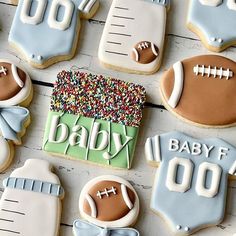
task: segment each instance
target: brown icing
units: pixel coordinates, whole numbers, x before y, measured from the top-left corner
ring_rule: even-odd
[[[0,73],[0,101],[6,100],[11,98],[18,94],[22,88],[17,84],[13,76],[11,68],[11,64],[9,63],[0,62],[0,69],[2,66],[7,69],[6,75],[5,75],[2,73]],[[19,76],[24,83],[25,83],[26,79],[26,75],[25,72],[18,68],[17,67],[17,71]]]
[[[224,125],[223,126],[232,124],[236,122],[236,63],[226,58],[220,56],[209,55],[205,56],[200,56],[184,60],[182,63],[184,71],[184,84],[182,94],[178,104],[174,109],[171,108],[174,112],[186,119],[200,124],[218,126]],[[193,69],[196,65],[202,66],[202,65],[220,68],[222,67],[225,70],[230,69],[233,73],[233,77],[226,80],[226,77],[219,78],[218,75],[215,79],[213,75],[209,77],[206,75],[202,76],[200,73],[198,76],[194,74]],[[174,85],[174,71],[172,68],[164,74],[161,83],[161,90],[166,103],[171,95]]]
[[[133,60],[137,62],[142,64],[146,64],[150,63],[156,59],[157,57],[152,50],[151,43],[151,42],[146,41],[142,41],[138,43],[137,43],[134,48],[137,52],[139,56],[137,61],[136,55],[133,50],[131,56]],[[154,43],[154,47],[157,54],[159,54],[159,50],[157,46]]]
[[[118,220],[122,218],[128,214],[130,210],[125,203],[122,196],[121,189],[121,184],[117,182],[113,181],[101,181],[91,188],[88,193],[93,199],[95,201],[97,208],[97,217],[96,219],[103,221],[113,221]],[[98,191],[102,192],[106,189],[108,190],[112,188],[113,186],[116,190],[116,194],[112,193],[109,193],[109,197],[108,198],[105,194],[101,198],[97,195]],[[130,189],[126,186],[129,198],[134,205],[135,202],[135,193]],[[83,209],[86,214],[91,215],[91,209],[86,199],[84,203]]]

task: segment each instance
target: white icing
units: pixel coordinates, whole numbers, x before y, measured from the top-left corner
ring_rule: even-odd
[[[20,14],[20,18],[23,23],[27,24],[36,25],[42,22],[44,14],[47,4],[47,0],[35,0],[38,2],[36,11],[33,17],[32,15],[31,17],[30,13],[31,7],[33,0],[24,0],[22,4],[22,10]]]
[[[96,205],[92,197],[88,194],[86,194],[86,200],[88,201],[91,211],[91,217],[96,218],[97,216],[97,210]]]
[[[170,191],[174,191],[183,193],[190,189],[191,182],[192,178],[193,170],[193,163],[190,161],[192,160],[181,158],[176,157],[171,160],[170,161],[168,167],[166,182],[166,186]],[[176,178],[179,164],[180,165],[184,167],[184,172],[183,176],[182,183],[176,183]]]
[[[221,147],[219,149],[219,154],[218,159],[221,160],[222,158],[227,156],[227,152],[229,151],[229,148]]]
[[[226,80],[233,77],[233,72],[228,68],[227,70],[223,70],[223,68],[222,67],[218,69],[217,67],[213,67],[209,66],[207,67],[204,65],[201,66],[197,65],[193,68],[193,71],[196,75],[200,75],[199,74],[203,76],[207,75],[209,78],[212,74],[215,79],[218,75],[221,80],[223,78],[221,77],[226,77]]]
[[[48,141],[54,143],[61,143],[66,141],[68,137],[69,131],[67,125],[66,125],[63,123],[58,124],[59,122],[60,117],[56,115],[55,114],[52,118],[51,125],[48,138]],[[61,133],[59,137],[57,139],[57,130],[60,129],[61,129]]]
[[[77,125],[72,128],[72,133],[69,138],[69,142],[71,146],[74,146],[79,145],[79,147],[84,148],[86,148],[87,147],[88,133],[87,129],[85,127],[78,125]],[[80,131],[81,129],[81,133],[82,134],[76,133]],[[77,142],[77,140],[79,136],[80,139]]]
[[[181,147],[179,151],[180,152],[186,151],[188,154],[192,154],[191,153],[188,141],[185,141]]]
[[[135,61],[138,62],[139,60],[139,54],[136,48],[133,48],[133,51],[135,55]]]
[[[74,9],[74,4],[72,1],[68,0],[53,0],[49,14],[48,19],[48,23],[51,28],[56,29],[63,31],[67,29],[70,26],[73,13]],[[63,20],[59,21],[57,19],[58,11],[60,6],[63,6],[65,9]]]
[[[11,68],[13,76],[13,77],[18,85],[19,85],[19,87],[23,88],[24,87],[24,83],[19,76],[17,71],[17,67],[13,64],[12,63]]]
[[[0,106],[12,106],[21,104],[24,101],[29,97],[32,90],[32,83],[30,78],[28,74],[23,68],[18,65],[15,64],[18,68],[25,72],[26,76],[26,80],[24,85],[22,89],[13,97],[3,101],[0,101]],[[1,62],[7,63],[14,64],[13,62],[8,60],[0,59],[0,63]]]
[[[179,149],[179,142],[180,144],[179,140],[175,139],[170,139],[169,142],[169,151],[178,151]]]
[[[16,189],[6,188],[3,193],[1,197],[0,206],[0,212],[1,218],[10,219],[14,221],[9,224],[9,222],[0,221],[0,229],[7,229],[15,231],[20,232],[20,234],[16,234],[12,233],[8,235],[39,236],[47,236],[45,235],[55,236],[59,234],[60,219],[61,211],[61,199],[50,195],[29,191],[23,191]],[[13,171],[10,176],[13,177],[25,178],[34,179],[42,181],[60,185],[60,181],[58,177],[51,172],[52,167],[47,161],[36,159],[30,159],[26,161],[24,166]],[[24,213],[25,215],[10,213],[11,212],[2,211],[2,209],[8,209],[13,211],[20,212]],[[8,199],[18,201],[18,203],[3,200]],[[1,235],[7,235],[9,233],[1,232]]]
[[[145,154],[148,161],[152,161],[153,163],[153,161],[159,163],[161,161],[160,148],[160,144],[159,135],[156,135],[153,140],[153,138],[148,138],[145,144]],[[154,143],[153,141],[154,139]]]
[[[194,142],[193,141],[191,154],[194,155],[200,155],[202,152],[201,148],[202,146],[200,143]]]
[[[171,95],[168,101],[168,104],[173,108],[175,108],[178,104],[180,98],[182,94],[183,87],[184,73],[183,67],[181,62],[179,61],[173,65],[174,73],[174,87]]]
[[[135,190],[131,184],[127,181],[119,177],[111,175],[103,175],[105,176],[100,176],[89,181],[84,187],[81,192],[79,200],[79,208],[81,216],[85,219],[92,223],[101,227],[107,228],[112,227],[126,227],[132,225],[136,222],[139,212],[139,199],[137,194]],[[125,185],[125,186],[133,191],[135,195],[135,201],[132,210],[130,210],[128,214],[122,218],[118,220],[114,221],[108,221],[104,222],[94,218],[84,212],[84,203],[85,197],[89,190],[90,189],[100,181],[114,181]]]
[[[158,56],[158,52],[156,51],[155,46],[152,42],[151,45],[151,47],[152,51],[155,56]]]
[[[126,0],[113,0],[106,22],[99,46],[98,57],[101,62],[107,65],[112,65],[113,68],[118,68],[126,69],[135,73],[152,73],[156,71],[161,62],[164,46],[166,19],[166,7],[161,5],[146,1]],[[160,56],[150,63],[146,64],[137,63],[129,54],[132,53],[132,48],[139,42],[144,40],[154,43],[159,49],[159,54]],[[122,11],[116,8],[117,6],[126,8],[130,10]],[[158,26],[153,30],[153,22],[158,22]],[[121,24],[126,27],[114,27],[113,24]],[[122,35],[111,34],[111,32],[119,33]],[[116,42],[119,44],[113,44],[108,42]],[[142,14],[145,8],[146,14]],[[127,18],[118,18],[122,16]]]
[[[87,4],[83,10],[84,13],[89,13],[96,2],[98,0],[89,0]]]
[[[127,206],[130,210],[133,208],[133,205],[128,195],[127,189],[125,185],[123,184],[121,184],[121,189],[123,198]]]
[[[196,192],[197,192],[199,196],[207,197],[208,198],[212,198],[217,195],[220,183],[222,170],[220,166],[219,165],[206,162],[202,162],[204,163],[200,164],[197,177],[196,188]],[[210,188],[206,188],[205,186],[207,171],[211,171],[212,173],[212,179]]]
[[[0,156],[0,170],[4,169],[5,168],[7,164],[10,160],[9,160],[11,156],[10,149],[8,142],[1,136],[0,137],[0,151],[1,149]]]
[[[227,3],[228,8],[232,10],[235,10],[236,12],[236,4],[235,0],[228,0]]]
[[[206,144],[203,144],[204,149],[205,147],[206,155],[207,159],[208,158],[210,154],[210,153],[214,148],[214,146],[212,146],[208,147]]]
[[[111,196],[109,195],[112,194],[116,195],[117,194],[116,190],[117,189],[112,186],[111,189],[106,189],[105,187],[104,191],[99,191],[98,190],[97,195],[101,200],[105,194],[106,198],[107,197]]]
[[[7,75],[7,69],[5,67],[1,66],[0,69],[0,75],[3,74],[3,75]]]
[[[215,7],[221,4],[222,2],[222,0],[199,0],[201,4],[209,6]]]
[[[231,175],[234,175],[236,171],[236,161],[235,161],[229,171],[230,176]]]
[[[99,131],[100,130],[100,126],[101,124],[97,122],[94,122],[93,128],[91,134],[90,143],[89,148],[92,150],[96,150],[100,151],[105,149],[107,146],[109,142],[109,135],[107,131],[103,130]],[[101,142],[100,143],[98,147],[96,147],[97,143],[97,140],[99,135],[102,136]]]

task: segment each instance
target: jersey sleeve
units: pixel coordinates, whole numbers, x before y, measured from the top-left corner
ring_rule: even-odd
[[[92,14],[93,8],[96,5],[94,4],[98,4],[99,0],[76,0],[77,5],[79,2],[78,8],[83,14],[85,17],[82,18],[89,18],[88,16]]]
[[[157,135],[156,136],[148,138],[146,141],[145,146],[145,152],[146,158],[149,163],[154,165],[158,165],[161,161],[161,157],[160,142],[160,137],[161,136]]]
[[[229,174],[232,175],[233,175],[234,178],[236,178],[236,159],[229,170]]]

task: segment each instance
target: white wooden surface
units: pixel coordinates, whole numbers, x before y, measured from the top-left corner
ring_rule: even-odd
[[[16,8],[4,0],[0,0],[0,58],[10,58],[20,63],[27,69],[33,80],[34,86],[34,99],[30,107],[32,118],[32,122],[23,141],[23,146],[17,147],[14,161],[8,170],[0,175],[0,182],[12,172],[13,169],[23,165],[25,160],[29,158],[37,158],[46,159],[52,163],[55,167],[55,171],[60,178],[63,185],[66,191],[66,195],[63,204],[63,209],[61,223],[60,236],[68,236],[72,235],[72,229],[71,227],[73,220],[79,217],[78,206],[78,200],[80,191],[85,183],[90,179],[99,175],[106,174],[115,174],[123,177],[130,181],[138,192],[141,202],[141,210],[139,219],[136,225],[142,236],[170,236],[172,235],[168,227],[162,219],[154,214],[149,209],[149,205],[153,181],[156,169],[148,166],[145,160],[143,148],[146,137],[165,132],[175,130],[179,130],[198,138],[205,137],[218,137],[222,138],[236,146],[236,127],[225,129],[203,129],[188,125],[178,120],[160,106],[161,102],[158,90],[160,77],[163,71],[167,69],[175,62],[191,56],[202,54],[209,53],[202,45],[196,36],[186,29],[185,25],[188,0],[172,0],[171,8],[168,17],[166,40],[166,47],[161,70],[156,74],[149,76],[145,76],[131,75],[112,71],[100,67],[97,55],[97,49],[111,1],[112,0],[101,0],[101,6],[98,12],[92,20],[83,22],[82,26],[80,39],[77,53],[73,60],[59,63],[50,67],[45,70],[37,70],[32,68],[23,60],[17,56],[17,52],[10,48],[7,41],[10,28],[14,13]],[[138,141],[133,168],[128,171],[116,171],[50,156],[42,151],[41,147],[44,130],[50,99],[51,90],[50,83],[53,83],[58,72],[63,69],[69,69],[74,65],[94,73],[99,73],[142,84],[146,88],[148,96],[148,102],[154,104],[147,106],[144,110],[144,118]],[[220,225],[203,230],[195,234],[199,236],[232,236],[236,231],[236,182],[230,182],[229,187],[227,203],[227,212],[224,220]],[[232,47],[222,54],[232,59],[236,60],[236,48]],[[0,183],[0,196],[3,190],[2,184]]]

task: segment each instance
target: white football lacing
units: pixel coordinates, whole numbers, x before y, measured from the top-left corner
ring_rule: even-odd
[[[0,74],[3,73],[5,75],[7,75],[7,68],[6,68],[2,66],[0,68]]]
[[[148,42],[142,42],[144,43],[140,43],[138,46],[138,49],[142,50],[148,48],[149,48]]]
[[[104,191],[99,191],[98,190],[97,195],[101,200],[102,198],[102,196],[107,195],[105,196],[109,197],[111,192],[112,193],[115,195],[118,194],[116,192],[116,188],[114,188],[113,185],[111,189],[106,189],[105,187]]]
[[[218,75],[221,80],[223,78],[221,77],[226,77],[226,81],[227,80],[232,77],[233,77],[233,72],[229,69],[225,70],[221,67],[219,70],[217,67],[213,67],[209,66],[207,67],[204,65],[201,66],[197,65],[193,68],[193,70],[196,75],[200,75],[199,74],[203,76],[206,75],[209,77],[212,75],[213,75],[215,79]]]

